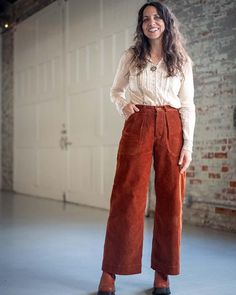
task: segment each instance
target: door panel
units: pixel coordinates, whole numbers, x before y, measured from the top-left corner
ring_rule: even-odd
[[[73,144],[68,150],[68,176],[67,199],[79,203],[104,208],[108,208],[115,170],[117,149],[123,123],[110,99],[110,89],[121,53],[130,45],[130,33],[134,28],[136,20],[137,11],[142,1],[115,0],[83,1],[71,0],[67,2],[68,18],[66,30],[67,34],[67,44],[68,78],[66,88],[66,92],[68,108],[67,117],[69,129],[69,138]]]
[[[14,71],[15,85],[15,101],[14,110],[15,114],[14,145],[14,191],[56,199],[65,199],[71,202],[104,208],[108,208],[115,170],[117,150],[123,124],[123,119],[118,114],[110,99],[110,89],[121,53],[127,48],[132,41],[138,9],[144,1],[116,0],[105,0],[93,1],[72,0],[68,1],[57,1],[18,25],[15,34],[15,67]]]
[[[15,60],[14,77],[16,86],[14,95],[15,99],[14,110],[15,119],[14,130],[14,190],[17,192],[57,199],[62,199],[65,190],[66,172],[66,156],[60,147],[60,141],[62,125],[65,120],[65,101],[63,81],[63,27],[62,8],[57,2],[48,7],[18,25],[15,34]]]

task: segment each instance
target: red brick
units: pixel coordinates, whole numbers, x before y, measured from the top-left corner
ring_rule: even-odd
[[[190,184],[201,184],[202,182],[202,180],[198,179],[191,179],[190,182]]]
[[[230,187],[236,187],[236,181],[230,181]]]
[[[217,179],[221,178],[221,175],[218,173],[209,173],[208,176],[210,178]]]
[[[227,158],[227,153],[220,152],[216,152],[215,154],[215,158],[220,158],[218,159]]]
[[[218,139],[220,140],[215,140],[215,143],[218,144],[227,144],[227,139]]]
[[[195,169],[195,167],[191,165],[190,165],[188,169],[189,170],[194,171]]]
[[[204,165],[202,167],[202,171],[208,171],[208,166]]]
[[[223,214],[225,215],[236,216],[236,210],[227,208],[216,207],[215,209],[215,213]]]
[[[187,177],[194,177],[195,175],[195,173],[193,172],[188,172],[186,173]]]
[[[236,194],[236,189],[232,188],[228,188],[227,191],[227,193],[232,194]]]
[[[204,158],[210,159],[214,158],[214,153],[213,152],[209,152],[202,157]]]
[[[211,33],[209,31],[205,31],[201,33],[202,37],[203,35],[204,37],[209,35]]]
[[[229,170],[228,166],[222,166],[221,171],[224,172],[228,172]]]

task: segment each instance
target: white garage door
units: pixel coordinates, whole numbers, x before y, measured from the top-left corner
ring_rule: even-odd
[[[71,0],[66,2],[60,1],[54,3],[17,26],[15,34],[15,60],[14,77],[15,81],[14,94],[15,99],[14,112],[15,116],[14,129],[14,191],[22,193],[67,201],[104,208],[108,208],[115,168],[117,148],[123,122],[116,111],[114,105],[110,102],[109,91],[121,53],[131,42],[135,28],[137,12],[143,1],[127,0],[93,0],[85,1]]]

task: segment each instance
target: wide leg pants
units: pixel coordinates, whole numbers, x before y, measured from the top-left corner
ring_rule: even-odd
[[[155,175],[155,182],[156,204],[154,222],[151,261],[151,268],[167,274],[176,275],[180,273],[180,247],[182,227],[182,205],[184,197],[186,173],[181,174],[178,162],[183,142],[183,134],[181,118],[178,109],[167,106],[160,107],[143,105],[135,105],[141,110],[133,114],[125,121],[118,149],[116,170],[110,202],[110,211],[107,226],[102,267],[103,271],[118,274],[136,274],[141,272],[141,266],[143,242],[144,219],[151,164],[153,159]]]

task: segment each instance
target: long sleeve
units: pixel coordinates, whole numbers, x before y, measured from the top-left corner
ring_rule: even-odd
[[[182,82],[178,95],[180,99],[181,105],[180,112],[183,128],[183,133],[184,143],[183,148],[188,151],[192,152],[193,146],[193,140],[194,132],[196,117],[195,111],[194,96],[194,84],[193,79],[192,64],[190,58],[185,65],[184,70],[184,77],[185,77]]]
[[[120,115],[124,118],[124,115],[122,111],[123,107],[128,104],[128,103],[125,96],[125,91],[128,85],[129,81],[129,72],[130,58],[130,54],[127,49],[126,51],[124,51],[120,59],[118,66],[110,92],[110,97],[112,102],[115,103],[117,109]]]

